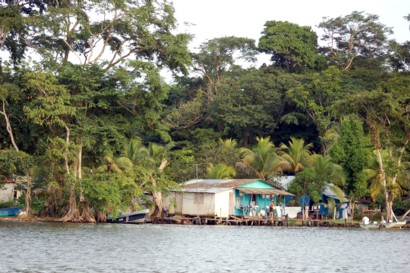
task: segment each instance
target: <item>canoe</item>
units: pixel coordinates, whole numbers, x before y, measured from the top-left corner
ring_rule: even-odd
[[[12,217],[16,216],[20,213],[23,208],[21,207],[14,207],[10,208],[0,208],[0,217]]]
[[[145,223],[147,214],[149,213],[149,209],[144,209],[146,210],[142,210],[121,215],[119,217],[112,219],[107,219],[107,223],[121,223],[136,224],[140,224]]]

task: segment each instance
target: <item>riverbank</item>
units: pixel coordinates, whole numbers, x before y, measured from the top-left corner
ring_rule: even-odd
[[[0,217],[0,222],[41,222],[63,222],[61,218],[45,217],[36,217],[36,216],[28,218],[26,217],[18,217],[20,216],[14,217],[6,217],[2,216],[4,217]]]
[[[273,221],[259,218],[244,218],[228,219],[188,217],[176,216],[159,219],[148,220],[147,223],[154,224],[164,224],[187,225],[215,225],[238,226],[277,226],[300,227],[324,227],[347,228],[360,228],[360,221],[348,220],[345,221],[341,220],[305,220],[299,219],[277,220]],[[18,217],[0,217],[0,222],[53,222],[60,223],[64,222],[62,218],[44,217],[33,217],[29,218],[16,216]],[[410,224],[409,221],[402,229],[410,229]]]

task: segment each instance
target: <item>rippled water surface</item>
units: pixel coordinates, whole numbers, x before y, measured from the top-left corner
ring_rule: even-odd
[[[263,272],[387,272],[406,273],[410,272],[409,256],[410,252],[410,230],[370,230],[335,228],[316,228],[312,227],[294,228],[279,227],[217,226],[148,225],[132,225],[110,224],[99,225],[87,224],[31,223],[0,222],[0,272]]]

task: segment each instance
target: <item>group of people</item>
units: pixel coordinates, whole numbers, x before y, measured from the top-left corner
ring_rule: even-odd
[[[281,202],[277,208],[272,200],[272,202],[271,201],[270,206],[266,206],[265,208],[261,209],[260,214],[264,219],[266,219],[268,218],[268,214],[272,216],[272,215],[277,217],[281,217],[283,213],[281,209],[282,209],[282,205]]]

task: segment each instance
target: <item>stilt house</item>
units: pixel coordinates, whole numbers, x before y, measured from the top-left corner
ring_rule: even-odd
[[[164,198],[164,205],[172,213],[184,215],[220,217],[237,216],[247,216],[258,215],[262,209],[267,209],[273,201],[277,206],[284,196],[293,196],[292,194],[261,180],[255,179],[197,179],[190,180],[182,184],[179,190],[172,191],[169,195]]]

